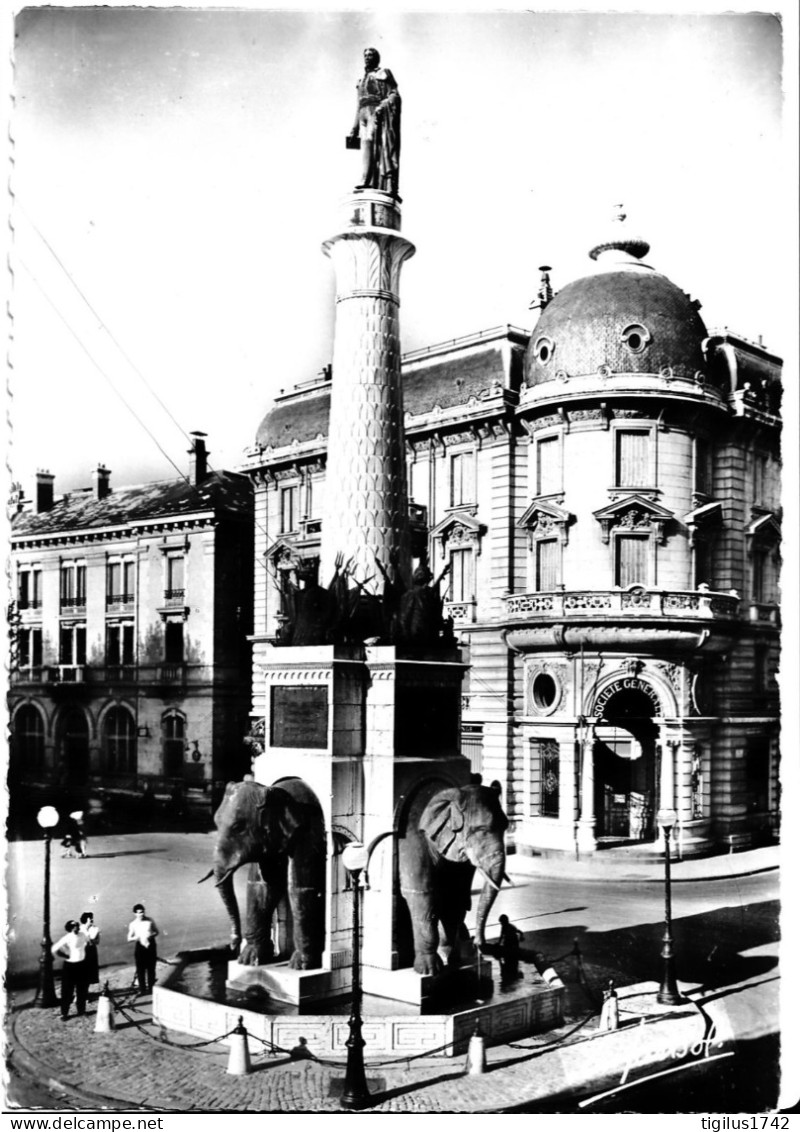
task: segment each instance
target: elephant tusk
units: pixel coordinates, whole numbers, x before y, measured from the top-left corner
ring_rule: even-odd
[[[514,887],[513,883],[507,873],[504,872],[503,876],[503,880],[511,887]]]
[[[202,883],[208,879],[215,873],[212,867],[208,873],[198,880],[198,884]]]
[[[215,887],[219,887],[225,883],[236,871],[236,867],[230,867],[215,883]]]
[[[500,892],[500,886],[489,877],[482,869],[478,867],[477,870],[479,874],[483,879],[485,883],[492,887],[495,891]]]

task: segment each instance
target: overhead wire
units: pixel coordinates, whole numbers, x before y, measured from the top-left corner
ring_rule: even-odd
[[[24,207],[16,203],[29,223],[95,319],[129,366],[184,438],[191,444],[191,435],[176,418],[117,339],[42,231]],[[198,488],[167,453],[135,410],[125,398],[97,360],[92,355],[73,327],[47,293],[43,285],[24,261],[19,261],[50,305],[87,355],[92,363],[111,388],[185,483],[193,489]],[[254,524],[267,539],[267,532],[254,513]],[[217,470],[208,460],[207,469],[214,474]],[[261,567],[268,571],[267,563],[259,560]]]

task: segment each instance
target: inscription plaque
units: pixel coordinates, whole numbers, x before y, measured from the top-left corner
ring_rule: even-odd
[[[300,687],[278,686],[271,689],[271,746],[276,747],[326,748],[328,736],[328,701],[327,686]]]

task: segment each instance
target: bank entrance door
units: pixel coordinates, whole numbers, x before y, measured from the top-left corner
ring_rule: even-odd
[[[645,694],[636,690],[625,690],[614,695],[607,703],[595,727],[594,762],[595,809],[595,829],[598,840],[615,841],[653,841],[656,835],[655,821],[656,743],[659,729],[652,719],[653,705]]]

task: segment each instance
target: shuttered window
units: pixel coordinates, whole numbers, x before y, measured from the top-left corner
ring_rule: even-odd
[[[649,582],[649,539],[645,536],[635,536],[621,535],[616,537],[616,584],[622,588],[634,585],[646,586]]]
[[[473,451],[453,455],[451,461],[451,505],[456,506],[475,502],[476,491],[475,478],[475,459]]]
[[[557,588],[559,581],[559,548],[557,539],[545,539],[536,542],[536,591],[550,591]]]
[[[635,487],[649,486],[651,482],[650,461],[651,436],[648,431],[637,430],[633,431],[621,430],[616,433],[616,486]]]
[[[537,495],[543,495],[555,493],[561,491],[561,471],[559,437],[551,437],[537,442]]]
[[[472,573],[472,552],[468,550],[452,550],[450,557],[450,601],[457,602],[472,601],[474,596]]]

